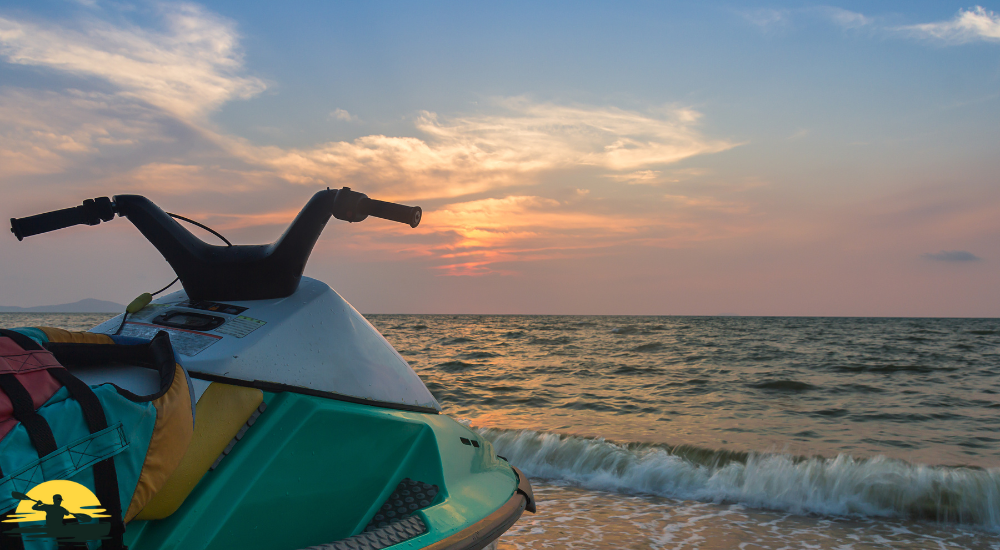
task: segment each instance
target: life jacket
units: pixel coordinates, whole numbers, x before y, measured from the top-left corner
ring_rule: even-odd
[[[105,550],[123,549],[124,524],[136,516],[168,479],[182,459],[192,437],[194,421],[193,395],[187,373],[176,363],[167,333],[158,333],[151,341],[42,327],[0,331],[0,549],[56,548],[55,539],[25,543],[17,533],[20,523],[2,521],[20,516],[32,503],[12,494],[26,495],[34,487],[51,480],[69,480],[90,489],[110,518],[110,532],[100,545]],[[145,367],[159,374],[159,390],[150,395],[139,395],[109,382],[87,385],[67,369],[83,375],[87,368],[119,369]]]

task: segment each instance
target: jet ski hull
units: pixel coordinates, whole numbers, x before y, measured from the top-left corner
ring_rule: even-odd
[[[351,548],[344,539],[382,530],[382,541],[394,542],[393,548],[474,549],[488,545],[518,519],[525,508],[535,508],[527,479],[494,453],[491,443],[446,415],[395,410],[291,392],[264,393],[265,410],[216,466],[204,475],[176,512],[163,519],[129,523],[124,541],[133,550],[188,548],[244,548],[295,549],[324,545],[330,548]],[[386,508],[404,480],[436,488],[424,507],[392,518],[385,517]],[[394,539],[385,538],[404,514],[418,527]],[[386,526],[379,528],[375,517],[380,514]]]

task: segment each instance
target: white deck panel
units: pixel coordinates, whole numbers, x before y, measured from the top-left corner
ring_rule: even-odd
[[[179,306],[189,299],[184,291],[175,292],[158,299],[129,319],[121,334],[148,338],[160,330],[168,331],[177,359],[188,371],[217,375],[247,381],[266,381],[372,400],[441,409],[439,405],[413,370],[376,329],[341,296],[324,283],[304,276],[296,292],[287,298],[251,301],[227,301],[222,304],[248,309],[237,314]],[[184,330],[158,325],[154,320],[160,315],[174,312],[187,312],[223,318],[226,323],[208,331]],[[113,334],[119,327],[121,315],[93,328],[91,332]]]

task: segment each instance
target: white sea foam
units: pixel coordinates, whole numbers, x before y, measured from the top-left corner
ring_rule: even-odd
[[[585,488],[625,493],[646,493],[660,496],[714,502],[737,502],[753,507],[804,514],[905,517],[969,524],[1000,531],[1000,468],[980,469],[918,465],[883,457],[857,459],[844,455],[833,458],[805,458],[782,454],[714,452],[643,444],[617,444],[610,441],[523,430],[480,429],[481,433],[493,442],[497,452],[530,476],[570,482]]]

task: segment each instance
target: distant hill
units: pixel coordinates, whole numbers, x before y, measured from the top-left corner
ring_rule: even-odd
[[[73,303],[30,307],[0,306],[0,313],[118,313],[124,311],[125,306],[114,302],[94,299],[84,299]]]

